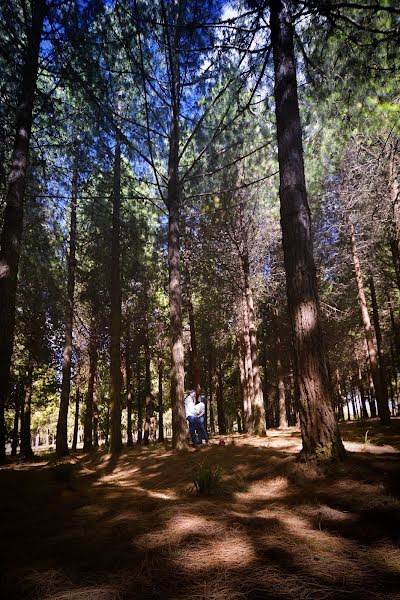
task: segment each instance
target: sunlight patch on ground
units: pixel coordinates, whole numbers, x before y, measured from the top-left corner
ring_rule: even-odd
[[[173,517],[165,524],[161,530],[149,533],[141,536],[135,540],[135,544],[142,548],[153,549],[172,544],[179,544],[186,538],[194,535],[209,536],[211,537],[217,533],[225,529],[224,525],[214,520],[194,514],[190,515],[185,514],[181,514]]]
[[[397,449],[390,445],[375,445],[371,443],[366,444],[364,443],[358,442],[344,441],[344,445],[346,449],[351,452],[359,452],[371,454],[388,454],[394,453],[399,454],[400,450]]]
[[[188,573],[197,573],[200,565],[202,569],[223,569],[225,568],[236,569],[245,567],[251,564],[256,558],[252,544],[246,538],[245,533],[237,533],[237,530],[232,532],[226,532],[221,535],[214,535],[208,539],[206,544],[202,543],[201,541],[179,551],[178,555],[175,561],[179,568]]]
[[[268,481],[259,481],[249,486],[248,490],[244,493],[237,493],[235,497],[239,500],[250,501],[262,499],[273,500],[287,496],[289,486],[287,477],[277,477]]]

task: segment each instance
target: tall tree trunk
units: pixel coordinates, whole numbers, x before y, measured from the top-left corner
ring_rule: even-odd
[[[126,377],[127,399],[127,446],[129,447],[133,445],[132,424],[132,355],[131,342],[130,329],[131,323],[129,319],[128,320],[126,332],[126,340],[125,363]]]
[[[99,446],[99,422],[98,399],[98,389],[97,372],[94,383],[93,404],[93,447],[97,449]]]
[[[246,372],[245,353],[244,343],[242,339],[241,343],[238,341],[238,356],[240,379],[241,393],[243,409],[243,430],[245,433],[249,433],[253,431],[253,427],[252,410],[251,401],[249,395],[249,391],[247,383]]]
[[[31,446],[31,406],[33,382],[33,364],[30,358],[28,362],[26,378],[24,388],[24,402],[22,414],[21,440],[20,447],[20,455],[28,459],[34,456]]]
[[[372,275],[369,278],[369,284],[371,295],[371,299],[373,318],[377,347],[379,363],[378,369],[380,373],[381,383],[384,389],[384,399],[386,399],[387,413],[390,416],[388,401],[387,369],[385,359],[382,348],[382,337],[376,293],[374,281]]]
[[[253,296],[250,281],[250,269],[247,249],[242,258],[242,265],[244,276],[244,287],[248,313],[249,337],[251,355],[252,375],[254,391],[254,409],[253,413],[254,429],[256,435],[266,436],[266,423],[264,401],[259,368],[258,351],[255,313]]]
[[[77,215],[78,179],[78,164],[79,160],[77,143],[75,143],[75,151],[72,180],[70,220],[70,231],[68,265],[67,292],[67,297],[65,319],[65,338],[63,354],[62,373],[61,392],[60,405],[58,419],[56,441],[56,453],[59,458],[68,454],[68,412],[70,395],[71,373],[71,361],[73,345],[74,294],[75,286],[76,257]]]
[[[111,267],[111,288],[110,292],[111,300],[111,323],[110,334],[111,338],[110,355],[111,384],[110,397],[110,418],[111,422],[110,433],[110,449],[111,453],[116,454],[120,452],[122,448],[121,421],[121,356],[120,352],[121,330],[121,299],[120,238],[121,204],[121,142],[120,137],[117,133],[114,162],[113,199],[112,230]]]
[[[388,405],[387,387],[382,377],[382,372],[379,367],[377,356],[374,343],[372,329],[366,301],[362,273],[357,250],[354,228],[350,214],[347,214],[347,222],[349,231],[352,255],[358,294],[358,299],[364,330],[367,347],[370,368],[374,386],[380,420],[382,424],[390,423],[390,415]]]
[[[83,447],[84,451],[90,451],[93,446],[93,406],[95,390],[98,354],[97,343],[97,333],[96,312],[93,306],[90,326],[89,353],[89,374],[88,389],[86,395],[84,423],[84,443]]]
[[[179,43],[181,32],[178,26],[180,21],[179,10],[179,2],[175,0],[173,6],[173,20],[172,27],[168,23],[164,3],[162,2],[163,19],[166,32],[170,73],[171,106],[170,115],[167,205],[169,217],[168,244],[169,290],[171,333],[171,397],[172,419],[172,445],[176,450],[187,446],[187,426],[184,408],[184,356],[182,314],[179,226],[180,208],[179,169],[179,146],[180,134],[179,125],[180,103],[180,84]]]
[[[208,369],[209,405],[210,430],[212,434],[215,434],[215,421],[214,417],[213,396],[213,374],[214,366],[212,348],[211,341],[210,345],[208,357]]]
[[[164,432],[163,409],[163,380],[164,362],[162,358],[159,358],[158,365],[158,391],[159,413],[159,423],[158,441],[163,443],[164,439]]]
[[[217,370],[217,388],[216,392],[217,402],[217,408],[218,430],[220,435],[227,433],[225,415],[224,405],[223,398],[223,387],[222,372],[221,365],[218,365]]]
[[[151,396],[151,360],[149,336],[149,307],[147,282],[144,283],[144,322],[143,339],[145,362],[145,417],[143,441],[145,445],[149,444],[150,429],[151,425],[152,409],[154,405]]]
[[[285,387],[283,378],[282,355],[279,316],[279,310],[275,309],[272,316],[274,323],[273,332],[274,330],[275,344],[276,370],[277,386],[278,410],[278,415],[279,419],[278,426],[281,429],[286,429],[288,426],[286,404]]]
[[[141,381],[141,377],[140,354],[140,347],[138,353],[137,366],[136,364],[137,372],[137,402],[138,414],[137,437],[137,443],[141,444],[143,440],[143,405],[142,400]]]
[[[187,267],[187,296],[189,320],[190,332],[190,356],[191,372],[190,376],[191,382],[190,384],[196,392],[196,397],[200,396],[200,371],[195,324],[193,301],[193,293],[191,275],[191,270],[190,257]]]
[[[275,76],[275,96],[280,184],[281,220],[289,313],[293,334],[297,378],[300,392],[300,417],[303,445],[302,454],[322,458],[343,458],[345,454],[333,408],[333,402],[322,339],[322,331],[311,230],[311,219],[305,185],[302,138],[297,92],[296,71],[291,17],[287,0],[270,0],[270,20]]]
[[[358,380],[358,386],[360,394],[361,405],[362,409],[362,417],[366,419],[369,416],[367,410],[365,396],[365,389],[364,389],[362,373],[361,367],[357,362]]]
[[[12,443],[11,452],[11,456],[17,456],[18,440],[18,434],[20,415],[23,411],[24,401],[24,387],[23,382],[20,378],[17,385],[15,405],[15,413],[13,431]]]
[[[397,288],[400,290],[400,253],[397,238],[391,237],[389,241],[391,251],[393,266],[395,271]]]
[[[76,387],[75,396],[75,405],[74,426],[73,437],[72,448],[71,448],[73,452],[76,452],[77,448],[78,435],[79,425],[79,421],[80,399],[80,390],[79,386]]]
[[[245,416],[247,433],[254,433],[254,426],[255,396],[254,389],[253,368],[251,350],[251,345],[249,331],[249,313],[248,306],[245,294],[242,295],[242,314],[243,318],[242,323],[243,327],[242,334],[243,338],[244,360],[244,366],[246,381],[248,403],[247,403]]]
[[[5,458],[5,433],[4,410],[9,391],[11,363],[14,337],[15,309],[18,271],[23,224],[23,213],[25,189],[26,185],[33,112],[33,106],[38,72],[39,52],[46,5],[45,0],[33,0],[31,4],[32,8],[32,24],[27,37],[27,47],[23,72],[20,96],[16,111],[16,130],[6,197],[0,245],[0,460]]]

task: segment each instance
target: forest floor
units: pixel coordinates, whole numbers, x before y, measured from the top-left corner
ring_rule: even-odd
[[[243,435],[224,436],[225,446],[218,445],[218,437],[199,451],[174,452],[161,445],[128,449],[116,460],[103,452],[74,455],[61,462],[46,456],[26,464],[16,461],[0,469],[1,509],[0,543],[1,597],[10,600],[184,600],[334,599],[400,600],[400,419],[394,419],[391,426],[383,427],[373,420],[343,424],[341,430],[349,453],[345,463],[322,468],[295,460],[301,445],[299,432],[292,428],[285,431],[269,430],[266,438],[247,437]],[[196,496],[190,488],[193,469],[200,464],[223,465],[226,485],[241,483],[240,491],[234,491],[230,497],[206,498]]]

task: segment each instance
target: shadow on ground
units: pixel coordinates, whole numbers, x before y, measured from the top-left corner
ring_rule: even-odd
[[[326,468],[295,462],[300,444],[296,430],[273,431],[264,439],[241,436],[225,437],[226,446],[211,445],[198,452],[185,451],[176,453],[165,447],[135,448],[127,450],[116,460],[103,453],[74,456],[60,464],[52,461],[10,465],[0,471],[2,530],[1,561],[3,597],[9,600],[147,600],[160,598],[206,600],[266,599],[396,599],[400,585],[400,527],[399,460],[396,451],[400,430],[400,421],[383,430],[374,422],[374,437],[394,451],[381,453],[383,446],[359,442],[359,428],[347,424],[341,431],[350,444],[359,444],[358,450],[350,452],[346,462]],[[219,464],[245,481],[245,488],[229,499],[201,499],[190,492],[191,472],[199,463]]]

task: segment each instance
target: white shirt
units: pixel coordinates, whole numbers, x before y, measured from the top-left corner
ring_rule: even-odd
[[[200,417],[204,416],[205,412],[205,405],[201,400],[195,407],[196,416]]]
[[[194,417],[198,416],[196,410],[194,402],[191,396],[189,394],[185,400],[184,404],[185,408],[185,413],[186,419],[189,415]]]

